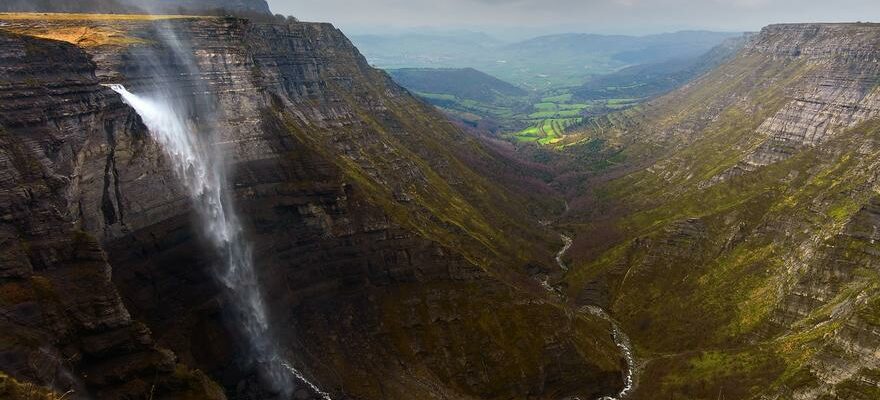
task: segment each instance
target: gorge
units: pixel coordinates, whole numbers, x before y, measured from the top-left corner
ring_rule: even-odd
[[[340,400],[478,399],[583,400],[696,399],[875,399],[880,393],[880,237],[878,140],[880,108],[880,24],[790,24],[769,26],[727,48],[708,70],[674,90],[626,109],[590,116],[548,145],[513,143],[458,125],[371,65],[339,29],[331,25],[249,14],[257,1],[237,16],[0,13],[0,399],[303,399]]]
[[[10,300],[14,316],[26,310],[31,322],[6,321],[4,371],[50,383],[64,369],[92,368],[78,389],[99,397],[131,396],[151,390],[157,398],[197,392],[197,397],[265,398],[269,393],[246,360],[247,341],[226,312],[237,309],[212,276],[223,258],[198,231],[199,207],[154,133],[106,84],[123,83],[132,93],[147,93],[154,84],[177,88],[185,107],[174,107],[179,114],[196,108],[200,85],[214,97],[213,120],[197,120],[199,132],[214,132],[213,145],[227,156],[231,192],[252,246],[254,264],[260,267],[269,322],[286,328],[278,334],[284,355],[330,395],[358,398],[475,397],[498,393],[596,396],[616,392],[623,363],[603,320],[570,312],[529,279],[526,269],[553,269],[558,237],[524,213],[527,194],[505,190],[473,171],[500,171],[507,161],[490,153],[366,63],[338,31],[326,24],[253,22],[236,18],[121,19],[108,17],[85,22],[97,41],[107,37],[121,45],[76,46],[4,33],[5,75],[13,78],[5,88],[3,131],[30,140],[9,142],[12,173],[5,182],[14,189],[29,181],[33,191],[14,195],[15,212],[7,224],[7,259],[33,260],[9,270],[3,293],[14,287],[23,294]],[[87,277],[115,289],[102,292],[80,282],[90,295],[118,294],[95,303],[83,296],[57,295],[72,267],[92,270],[99,265],[108,272]],[[82,28],[83,20],[60,18],[41,20],[12,17],[4,28],[21,34],[41,36]],[[87,311],[102,303],[127,311],[112,323],[101,323],[89,312],[68,321],[52,310],[74,301]],[[168,33],[163,24],[191,43],[201,75],[191,75],[162,37]],[[31,365],[42,347],[63,355],[64,365]],[[96,249],[87,266],[79,260],[81,247]],[[300,383],[294,396],[321,396]],[[159,69],[142,65],[143,54],[152,54]],[[204,371],[220,384],[220,389],[190,367]],[[47,223],[60,227],[49,241]],[[42,118],[44,110],[57,110],[54,118]],[[47,184],[56,175],[74,177]],[[33,282],[47,282],[38,293]],[[128,340],[123,332],[142,332]]]

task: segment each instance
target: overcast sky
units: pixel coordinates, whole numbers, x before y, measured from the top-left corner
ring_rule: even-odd
[[[880,21],[880,0],[268,0],[274,12],[293,16],[306,21],[332,22],[350,33],[380,28],[385,29],[420,27],[465,28],[491,31],[507,28],[520,28],[527,30],[594,32],[599,33],[649,33],[685,29],[708,29],[730,31],[754,31],[767,24],[780,22],[851,21]]]

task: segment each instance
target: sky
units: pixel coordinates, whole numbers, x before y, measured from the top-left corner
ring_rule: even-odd
[[[268,0],[273,12],[294,16],[304,21],[330,22],[351,34],[415,28],[466,29],[488,32],[537,32],[550,33],[573,32],[643,34],[690,29],[705,29],[721,31],[756,31],[767,24],[785,22],[809,22],[880,21],[880,0]]]

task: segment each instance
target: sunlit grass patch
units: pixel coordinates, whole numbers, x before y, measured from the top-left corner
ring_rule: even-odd
[[[571,101],[573,97],[573,93],[566,93],[554,96],[546,97],[542,99],[542,102],[555,103],[563,103]]]
[[[66,398],[68,395],[60,395],[47,388],[42,387],[29,383],[20,382],[0,371],[0,398],[14,400],[60,400]]]
[[[87,14],[65,13],[0,13],[0,29],[17,34],[39,38],[66,42],[82,47],[115,46],[126,46],[145,43],[144,39],[129,35],[126,31],[128,23],[145,22],[176,19],[213,18],[207,17],[176,15],[120,14]]]
[[[121,31],[106,27],[71,26],[71,27],[18,27],[7,28],[8,31],[19,34],[38,38],[61,41],[73,44],[82,47],[113,46],[124,46],[145,43],[145,40],[127,35]]]
[[[542,145],[548,145],[557,143],[563,139],[566,129],[575,124],[579,123],[583,119],[579,118],[558,118],[556,119],[547,119],[538,121],[533,125],[521,131],[515,133],[511,135],[515,140],[522,142],[536,142]]]

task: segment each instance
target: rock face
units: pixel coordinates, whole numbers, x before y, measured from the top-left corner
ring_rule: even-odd
[[[860,26],[846,25],[777,25],[766,28],[749,46],[745,53],[808,63],[812,66],[805,74],[802,85],[792,88],[791,101],[761,125],[756,133],[767,139],[735,167],[717,178],[723,178],[749,171],[786,159],[805,148],[817,146],[839,133],[880,115],[880,90],[877,90],[880,73],[880,49],[876,46],[880,38],[880,30],[875,25],[865,24]]]
[[[582,210],[591,224],[616,233],[615,240],[597,244],[601,232],[587,230],[576,237],[573,249],[590,248],[568,276],[570,295],[585,303],[608,304],[646,360],[634,398],[719,398],[868,399],[877,397],[880,294],[877,203],[880,76],[880,24],[805,24],[770,26],[754,37],[734,59],[680,90],[644,106],[596,122],[603,127],[582,134],[621,147],[613,156],[630,160],[628,167],[605,172],[591,210]]]
[[[30,175],[50,181],[42,193],[46,211],[27,209],[3,220],[11,240],[47,243],[50,223],[37,232],[18,232],[37,216],[52,212],[86,243],[93,264],[100,261],[102,285],[77,288],[117,308],[115,320],[141,327],[140,345],[155,349],[144,326],[131,322],[129,314],[149,327],[157,343],[174,351],[182,364],[203,370],[222,385],[230,398],[267,398],[236,329],[225,298],[212,274],[215,258],[193,224],[191,205],[159,149],[132,111],[98,83],[123,83],[136,94],[158,81],[181,89],[184,102],[213,104],[212,117],[192,116],[213,145],[223,149],[231,165],[230,188],[251,239],[273,322],[291,362],[336,398],[371,399],[526,397],[534,398],[597,397],[617,392],[622,385],[623,361],[612,340],[607,321],[574,312],[548,295],[530,277],[531,272],[552,270],[558,238],[526,213],[521,198],[476,173],[504,168],[476,142],[369,65],[345,37],[331,25],[298,23],[269,24],[230,17],[149,21],[7,21],[6,30],[30,34],[84,26],[126,37],[123,43],[86,47],[95,64],[72,46],[7,36],[10,46],[62,49],[83,60],[79,73],[87,90],[52,67],[11,61],[7,65],[37,69],[54,84],[19,85],[0,100],[6,153],[34,162],[7,162],[2,181],[10,191],[21,190]],[[44,253],[31,243],[2,253],[10,261]],[[83,361],[70,367],[72,376],[94,376],[108,369]],[[27,96],[47,87],[72,93],[69,98],[51,95],[46,106]],[[129,380],[118,376],[84,384],[101,398],[103,385]],[[192,76],[182,64],[178,49],[185,48],[201,73]],[[45,342],[56,343],[63,337],[80,338],[77,331],[48,333]],[[7,270],[24,280],[32,266],[13,264]],[[48,383],[43,377],[13,372],[14,377]],[[70,287],[67,301],[87,302]],[[313,396],[303,387],[296,398]],[[25,302],[10,298],[8,308]],[[24,328],[13,324],[8,332],[18,332]],[[31,200],[37,191],[20,194]],[[25,176],[24,167],[38,169]]]
[[[73,2],[67,2],[51,0],[5,0],[0,6],[0,12],[42,12],[65,13],[129,13],[136,14],[147,12],[158,14],[211,15],[221,14],[250,15],[271,14],[266,0],[121,0],[85,0]]]
[[[157,347],[147,326],[132,320],[111,280],[111,268],[97,237],[77,228],[77,205],[70,202],[85,150],[94,140],[105,144],[111,153],[115,137],[143,137],[145,132],[135,115],[97,82],[93,64],[85,54],[70,45],[26,38],[0,33],[0,63],[4,79],[0,88],[0,166],[0,243],[0,358],[3,370],[18,377],[80,392],[89,391],[97,396],[111,398],[152,390],[161,398],[187,395],[217,399],[225,398],[219,388],[204,376],[177,365],[173,354]],[[105,180],[114,174],[113,162],[107,158],[103,171],[97,171]],[[108,202],[114,186],[105,185],[103,190]],[[109,210],[105,202],[100,207]]]

